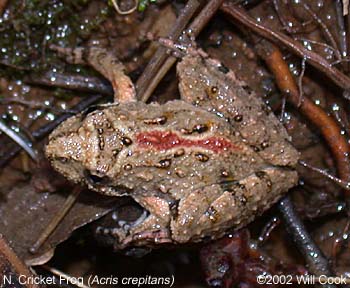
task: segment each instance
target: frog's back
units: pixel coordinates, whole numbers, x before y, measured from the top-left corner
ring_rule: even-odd
[[[290,143],[290,138],[282,124],[262,100],[243,82],[238,80],[233,71],[228,70],[215,60],[186,56],[177,66],[178,73],[180,80],[179,88],[183,99],[186,101],[213,113],[219,114],[229,120],[234,130],[239,133],[243,141],[250,145],[258,154],[268,162],[274,165],[295,167],[300,154],[296,150]]]
[[[115,157],[114,163],[107,174],[114,181],[113,185],[125,186],[129,189],[140,187],[152,194],[162,191],[169,191],[176,199],[180,199],[194,187],[206,186],[223,181],[243,178],[247,175],[266,166],[265,161],[250,147],[243,143],[239,135],[235,135],[231,125],[226,120],[204,110],[193,106],[183,101],[171,101],[163,105],[136,103],[123,104],[104,111],[105,117],[109,120],[117,135],[122,138],[130,139],[130,142],[121,149]]]

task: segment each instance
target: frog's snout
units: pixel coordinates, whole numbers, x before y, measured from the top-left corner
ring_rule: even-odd
[[[83,143],[82,139],[75,134],[68,136],[60,136],[53,138],[51,138],[45,148],[45,152],[46,156],[50,161],[53,168],[62,174],[70,180],[75,182],[79,182],[82,177],[83,164],[85,160],[85,155],[82,150],[83,150]]]
[[[49,142],[46,146],[45,149],[45,153],[48,159],[53,160],[59,159],[64,162],[64,159],[68,160],[74,158],[77,160],[82,156],[82,142],[77,135],[71,135],[69,136],[63,136],[52,139],[51,138]]]

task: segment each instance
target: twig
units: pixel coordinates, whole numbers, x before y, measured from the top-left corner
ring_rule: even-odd
[[[330,174],[324,170],[313,166],[309,164],[304,161],[300,160],[299,163],[301,165],[307,168],[324,176],[329,179],[333,182],[340,186],[342,188],[348,190],[350,190],[350,182],[347,182],[340,179]]]
[[[62,271],[55,268],[51,267],[47,265],[43,265],[39,266],[41,267],[48,271],[52,273],[53,275],[58,276],[58,279],[63,279],[67,280],[64,282],[70,283],[80,288],[90,288],[90,287],[79,281],[77,281],[77,278],[71,276],[66,273],[62,272]],[[58,286],[62,286],[63,285],[59,285],[63,281],[57,281],[59,282],[55,284],[58,284]]]
[[[93,93],[98,93],[110,96],[113,95],[113,89],[110,83],[98,77],[90,76],[83,76],[72,74],[63,74],[51,71],[48,71],[41,74],[30,74],[24,77],[24,83],[34,84],[52,87],[57,87],[74,90]]]
[[[134,2],[135,2],[133,7],[128,10],[122,11],[124,10],[121,10],[118,4],[118,0],[111,0],[114,7],[119,14],[123,15],[127,15],[133,13],[137,9],[139,2],[138,0],[134,0]]]
[[[302,82],[305,72],[306,64],[306,60],[304,57],[301,62],[301,70],[300,74],[298,78],[298,85],[299,97],[298,106],[299,108],[303,100],[303,93]]]
[[[347,30],[346,37],[346,45],[347,49],[346,52],[346,56],[349,56],[350,54],[350,23],[350,14],[348,13],[346,13],[345,20],[346,32]],[[349,6],[346,6],[347,10],[349,9]],[[350,65],[348,65],[348,69],[350,69]],[[345,8],[344,4],[343,6],[343,10]]]
[[[350,221],[348,218],[346,222],[346,223],[340,235],[333,241],[332,250],[332,258],[334,259],[333,263],[333,267],[336,267],[337,254],[344,243],[344,240],[348,238],[349,232]]]
[[[349,0],[342,0],[343,6],[343,15],[346,16],[349,14]]]
[[[279,217],[274,216],[265,224],[258,237],[259,245],[263,245],[266,241],[266,240],[270,238],[271,232],[277,227],[278,227],[281,222],[281,221],[279,218]]]
[[[220,0],[212,0],[208,2],[208,3],[201,11],[191,24],[188,29],[189,33],[191,33],[191,36],[195,37],[199,35],[199,34],[202,30],[207,24],[221,6],[224,1]]]
[[[196,37],[209,21],[220,7],[225,0],[211,0],[201,11],[191,24],[187,30],[191,37]],[[149,86],[149,88],[142,94],[137,94],[142,96],[142,101],[146,101],[152,93],[154,88],[156,87],[162,78],[171,67],[176,62],[176,58],[172,56],[168,56],[170,57],[166,60],[165,67],[159,69],[159,71],[153,79],[154,79]]]
[[[327,275],[329,276],[333,274],[329,266],[328,261],[323,254],[316,244],[307,232],[306,228],[295,211],[292,203],[288,195],[278,203],[279,210],[282,212],[281,215],[283,219],[286,224],[287,231],[289,231],[289,234],[293,236],[293,239],[298,248],[302,253],[308,263],[310,272],[318,276],[323,275]],[[322,287],[336,287],[330,284]]]
[[[342,57],[341,53],[339,51],[338,46],[333,36],[326,25],[324,23],[321,18],[319,18],[317,14],[305,3],[303,5],[305,10],[306,10],[309,14],[318,24],[321,28],[325,37],[329,41],[331,45],[334,49],[336,58],[339,59],[343,58]]]
[[[38,141],[42,139],[54,129],[62,122],[68,118],[71,117],[71,113],[64,113],[56,118],[56,119],[41,127],[32,133],[33,138]],[[103,95],[98,94],[94,95],[85,98],[75,106],[74,106],[72,110],[77,111],[82,111],[91,105],[95,103],[104,98]],[[2,168],[21,151],[21,146],[15,146],[8,150],[0,159],[0,168]]]
[[[330,50],[334,53],[335,53],[335,49],[331,46],[325,43],[324,43],[317,41],[305,38],[304,37],[294,36],[293,39],[296,40],[304,42],[303,45],[305,46],[306,44],[305,42],[310,43],[324,47]],[[342,62],[343,58],[335,61],[333,62]]]
[[[30,101],[21,99],[11,98],[2,98],[4,99],[0,99],[0,105],[6,105],[11,104],[24,106],[28,107],[32,109],[38,109],[49,110],[54,112],[65,113],[74,113],[74,111],[53,107],[50,106],[36,101]]]
[[[304,48],[301,43],[279,32],[270,29],[256,22],[256,21],[240,8],[236,6],[229,2],[226,2],[221,6],[221,10],[232,17],[236,21],[242,24],[255,32],[265,38],[274,42],[279,42],[283,44],[287,48],[300,57],[303,58],[305,57],[308,63],[325,74],[337,85],[341,88],[348,90],[350,89],[350,78],[334,67],[331,64],[318,54],[312,51],[310,51]]]
[[[339,42],[339,46],[342,57],[346,57],[347,49],[347,42],[346,37],[347,33],[345,27],[343,12],[343,7],[342,2],[341,0],[337,0],[335,1],[336,13],[337,22],[339,29],[339,34],[338,32]]]
[[[38,161],[37,153],[35,151],[32,147],[32,143],[25,139],[17,133],[10,128],[0,119],[0,131],[7,135],[10,138],[19,145],[18,147],[22,148],[29,154],[32,159],[36,162]]]
[[[31,253],[35,254],[42,245],[48,238],[56,228],[62,220],[64,217],[74,204],[82,189],[80,186],[76,186],[73,190],[68,196],[65,202],[62,207],[61,206],[58,212],[57,212],[51,220],[49,224],[45,227],[44,231],[42,232],[37,240],[32,246],[29,250]]]
[[[310,32],[312,27],[311,26],[308,30],[306,25],[312,26],[312,20],[309,20],[305,22],[299,23],[298,23],[296,19],[291,15],[290,10],[286,9],[286,5],[285,1],[277,0],[273,0],[274,7],[277,15],[279,19],[283,26],[283,30],[287,31],[290,34],[302,33],[306,33]],[[281,8],[281,4],[283,5]],[[289,16],[288,18],[286,17]]]
[[[23,279],[34,279],[35,276],[33,274],[29,269],[14,252],[6,241],[6,239],[0,233],[0,267],[1,265],[0,274],[0,278],[2,281],[1,287],[12,287],[35,288],[41,288],[43,287],[35,282],[37,281],[29,281],[24,284],[19,284],[18,278],[20,277]],[[13,279],[12,285],[6,281],[6,277],[8,279]]]
[[[2,16],[5,8],[6,8],[8,1],[9,0],[0,0],[0,17]]]
[[[281,104],[281,108],[279,120],[280,120],[283,124],[285,115],[286,107],[286,95],[283,95],[282,97]]]
[[[330,148],[337,162],[337,168],[340,178],[344,181],[349,182],[350,180],[349,147],[345,137],[342,135],[341,130],[337,122],[324,111],[321,107],[316,105],[306,97],[303,97],[303,100],[299,108],[299,109],[312,123],[318,127]],[[269,53],[262,56],[264,59],[276,78],[276,82],[280,90],[287,95],[288,95],[287,100],[292,103],[296,107],[298,107],[299,101],[299,93],[298,88],[286,62],[284,61],[283,56],[279,49],[275,46],[271,44]],[[350,198],[350,192],[346,192],[347,198]]]
[[[160,46],[157,50],[139,78],[136,84],[137,96],[138,99],[145,98],[149,98],[144,96],[148,86],[157,73],[161,66],[167,58],[168,56],[166,52],[168,50],[164,47]],[[198,8],[200,3],[196,0],[190,0],[186,5],[180,15],[175,22],[174,27],[169,33],[168,38],[172,39],[176,39],[179,37]]]

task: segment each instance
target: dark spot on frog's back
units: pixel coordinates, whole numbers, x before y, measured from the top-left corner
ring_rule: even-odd
[[[259,147],[254,145],[250,145],[250,147],[255,151],[253,152],[257,152],[261,151]]]
[[[144,119],[143,122],[148,125],[164,125],[167,121],[167,117],[163,115],[161,116],[148,119]]]
[[[219,183],[222,189],[222,190],[231,192],[232,194],[233,195],[237,193],[237,191],[238,191],[242,192],[246,190],[246,188],[244,184],[242,184],[239,182],[238,181],[225,179]]]
[[[181,128],[180,131],[181,133],[185,135],[189,135],[195,133],[201,134],[207,131],[208,131],[209,128],[207,124],[198,124],[196,125],[190,129],[185,128]]]
[[[100,134],[98,137],[98,141],[99,141],[98,145],[100,150],[103,151],[105,146],[105,143],[103,135]]]
[[[200,134],[205,132],[208,131],[209,127],[208,129],[208,125],[204,124],[200,124],[196,125],[193,129],[193,131],[198,133]]]
[[[265,182],[267,186],[267,187],[271,188],[272,186],[272,182],[269,175],[264,171],[258,171],[255,173],[258,178],[265,181]]]
[[[266,176],[266,172],[262,171],[257,171],[256,174],[257,177],[261,179],[265,178]]]
[[[212,99],[216,99],[219,93],[219,88],[216,86],[210,86],[205,89],[205,93],[207,97],[207,98]]]
[[[246,205],[248,201],[245,195],[241,194],[242,193],[237,193],[235,196],[237,201],[243,205],[243,206],[247,206]]]
[[[266,115],[269,115],[271,112],[271,110],[268,105],[267,105],[263,103],[261,106],[261,110],[265,112]]]
[[[121,140],[123,145],[128,146],[132,144],[132,140],[128,137],[123,136]]]
[[[207,162],[209,159],[210,158],[206,155],[202,153],[196,153],[195,156],[198,161],[203,162]]]
[[[228,68],[222,63],[220,63],[220,66],[218,68],[219,71],[225,74],[226,74],[230,71],[229,68]]]
[[[179,157],[184,155],[185,154],[185,150],[182,148],[178,149],[176,152],[175,150],[174,157]]]
[[[132,170],[132,165],[128,163],[129,164],[125,164],[123,167],[124,170],[128,171]]]
[[[210,206],[205,213],[205,215],[209,217],[210,220],[214,223],[218,221],[219,219],[219,214],[217,210],[212,206]]]
[[[170,167],[171,163],[171,159],[163,159],[161,160],[160,160],[156,166],[158,168],[160,168],[165,169]]]
[[[113,157],[116,157],[119,153],[121,150],[122,149],[113,149],[112,152]]]
[[[261,146],[262,151],[263,150],[269,147],[269,143],[267,141],[263,141],[260,146]]]
[[[243,120],[243,116],[244,115],[238,114],[233,117],[233,118],[235,122],[241,122]]]
[[[249,94],[251,94],[253,90],[251,89],[252,88],[247,85],[243,85],[242,88]]]

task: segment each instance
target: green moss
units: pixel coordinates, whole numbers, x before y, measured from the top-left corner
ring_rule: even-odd
[[[141,12],[145,10],[150,3],[155,3],[158,1],[156,0],[141,0],[139,1],[138,10]]]
[[[73,47],[77,46],[85,39],[108,17],[112,10],[106,5],[101,8],[93,11],[94,15],[89,14],[89,18],[82,16],[92,2],[87,0],[62,1],[46,0],[11,0],[8,8],[0,19],[0,61],[8,66],[8,74],[12,73],[13,68],[22,72],[27,70],[34,71],[39,71],[51,66],[59,67],[64,65],[58,60],[56,55],[48,49],[50,44]]]

